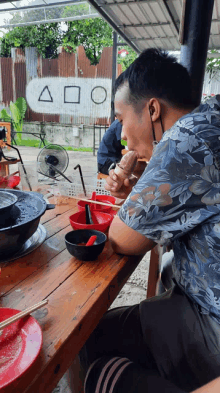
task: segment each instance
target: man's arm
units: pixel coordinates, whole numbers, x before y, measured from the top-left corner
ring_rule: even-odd
[[[143,255],[150,250],[155,247],[156,243],[149,239],[148,239],[143,235],[129,227],[117,216],[116,216],[113,221],[110,227],[109,234],[109,238],[111,242],[113,248],[116,253],[127,255]]]
[[[218,377],[218,378],[212,381],[198,389],[192,392],[193,393],[219,393],[220,391],[220,377]]]

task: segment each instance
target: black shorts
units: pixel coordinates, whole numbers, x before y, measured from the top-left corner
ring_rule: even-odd
[[[85,393],[96,393],[95,386],[99,383],[99,393],[106,392],[117,393],[184,392],[190,392],[220,376],[220,325],[208,316],[200,314],[197,307],[181,290],[178,286],[160,296],[146,300],[137,305],[129,307],[121,307],[111,310],[106,313],[80,353],[81,364],[87,372]],[[105,390],[100,390],[104,386]]]

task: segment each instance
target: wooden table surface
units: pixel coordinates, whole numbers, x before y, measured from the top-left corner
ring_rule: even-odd
[[[77,207],[71,204],[50,210],[45,213],[41,220],[47,231],[46,241],[37,249],[30,254],[10,263],[0,265],[2,269],[0,280],[0,307],[7,307],[21,310],[45,299],[49,300],[48,306],[38,310],[32,314],[40,323],[43,333],[43,346],[38,358],[28,371],[9,387],[4,389],[4,393],[48,393],[52,391],[60,379],[69,367],[83,345],[94,329],[140,261],[139,257],[127,257],[115,254],[108,242],[97,260],[92,262],[81,262],[70,255],[66,249],[64,237],[72,228],[69,224],[69,216],[77,211]]]

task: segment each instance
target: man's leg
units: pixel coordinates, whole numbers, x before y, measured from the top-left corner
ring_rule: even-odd
[[[86,372],[92,363],[97,359],[103,356],[114,356],[127,357],[131,360],[153,369],[153,360],[145,351],[143,337],[140,320],[139,309],[139,305],[128,307],[119,307],[111,310],[106,313],[95,330],[89,338],[79,354],[81,365]]]
[[[84,387],[85,393],[186,393],[186,392],[172,384],[172,383],[162,378],[156,373],[150,372],[126,358],[115,357],[113,358],[105,356],[95,361],[90,368],[87,374]]]
[[[125,358],[146,370],[146,373],[156,375],[168,380],[179,388],[189,392],[201,386],[220,375],[220,355],[215,356],[212,351],[213,347],[204,333],[202,317],[207,322],[207,316],[201,317],[196,307],[183,293],[176,285],[173,289],[160,296],[141,302],[140,306],[123,307],[107,312],[96,329],[90,337],[80,353],[80,360],[86,372],[92,363],[103,356]]]

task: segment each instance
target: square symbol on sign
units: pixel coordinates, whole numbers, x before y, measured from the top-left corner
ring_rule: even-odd
[[[80,102],[80,87],[78,86],[65,86],[64,89],[64,103],[70,103],[79,104]]]

